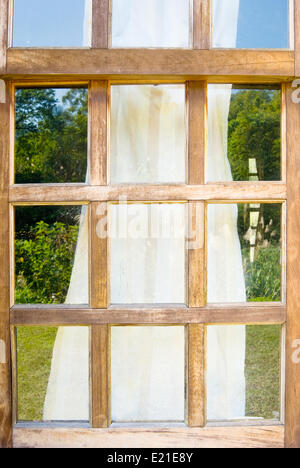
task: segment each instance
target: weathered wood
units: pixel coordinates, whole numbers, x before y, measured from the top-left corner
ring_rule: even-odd
[[[300,105],[293,103],[292,98],[293,89],[290,86],[287,91],[287,146],[288,150],[287,167],[288,199],[287,206],[288,210],[287,225],[287,333],[286,356],[286,430],[285,443],[287,447],[294,448],[300,448],[300,408],[299,404],[300,398],[300,312],[299,308],[300,298],[300,291],[299,287],[300,277],[300,245],[299,241],[300,237],[300,187],[299,183],[300,177],[299,143],[300,121]]]
[[[206,98],[207,86],[206,82],[188,82],[188,103],[189,125],[188,144],[189,152],[188,150],[189,158],[189,185],[201,185],[205,183],[205,169],[206,127],[207,117],[206,119],[207,111]]]
[[[286,319],[286,307],[282,305],[271,304],[271,305],[249,303],[247,306],[234,304],[222,306],[208,306],[204,308],[194,308],[190,309],[171,306],[169,307],[144,308],[129,306],[122,308],[112,307],[108,309],[93,309],[81,307],[33,306],[35,305],[15,306],[11,309],[11,325],[76,325],[117,324],[162,324],[217,323],[228,324],[232,323],[263,324],[283,324]]]
[[[137,49],[86,49],[82,50],[74,49],[9,49],[7,55],[7,76],[48,75],[67,75],[92,76],[103,75],[102,79],[116,77],[129,77],[133,79],[137,76],[149,77],[177,76],[196,77],[203,78],[217,76],[251,76],[268,77],[268,81],[272,76],[282,79],[294,76],[294,52],[283,50],[205,50]]]
[[[204,307],[206,304],[206,289],[205,246],[205,204],[202,202],[192,202],[188,204],[189,212],[189,228],[188,251],[188,303],[190,308],[199,307]]]
[[[0,104],[0,172],[0,271],[0,448],[10,447],[12,442],[12,417],[11,378],[10,341],[9,315],[10,301],[10,283],[9,252],[9,215],[8,194],[9,172],[9,122],[10,110],[8,86],[7,88],[6,104]]]
[[[79,184],[64,184],[42,185],[38,184],[18,185],[10,187],[9,192],[9,199],[11,203],[44,203],[67,202],[110,201],[119,201],[121,197],[130,201],[166,201],[170,200],[177,201],[184,201],[188,200],[193,201],[199,200],[206,201],[259,201],[263,202],[268,201],[282,201],[286,200],[286,184],[279,182],[230,182],[226,183],[215,183],[204,185],[130,185],[108,186],[91,186]]]
[[[9,0],[0,0],[0,75],[5,74],[6,70],[7,51],[8,45],[8,36],[9,14]]]
[[[90,304],[92,308],[106,309],[108,305],[108,241],[106,229],[107,215],[107,203],[92,203],[91,208],[90,239],[91,237],[90,256]]]
[[[211,0],[193,0],[193,45],[194,49],[210,49],[211,43]]]
[[[206,345],[205,341],[206,328],[204,325],[196,324],[192,324],[188,326],[188,417],[187,422],[190,427],[204,427],[206,423],[206,393],[205,370],[205,363]]]
[[[90,163],[89,167],[90,173],[90,185],[107,185],[107,134],[108,124],[107,120],[108,112],[108,82],[98,81],[93,80],[90,84],[89,89],[89,151],[88,149]]]
[[[110,0],[92,0],[92,42],[91,44],[92,48],[104,49],[109,47],[109,30],[110,8]]]
[[[109,384],[108,380],[109,372],[109,358],[108,354],[109,346],[109,333],[107,325],[95,325],[91,327],[91,390],[92,394],[91,417],[91,423],[93,428],[104,428],[110,426],[109,391]]]
[[[296,77],[300,77],[300,0],[294,0],[294,37],[295,59],[295,70],[294,74]]]
[[[135,429],[131,428],[107,429],[42,429],[18,428],[14,429],[14,448],[126,448],[136,448],[138,443],[139,448],[283,448],[284,428],[280,426],[272,427],[196,428],[153,428]]]

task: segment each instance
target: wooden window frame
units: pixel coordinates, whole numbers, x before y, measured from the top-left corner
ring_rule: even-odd
[[[210,0],[194,0],[193,17],[193,50],[110,49],[110,0],[93,0],[92,45],[91,49],[18,49],[8,47],[12,21],[12,1],[0,0],[0,79],[6,82],[6,99],[0,106],[0,215],[0,338],[6,346],[0,357],[0,414],[0,447],[76,446],[109,447],[134,447],[138,436],[140,447],[300,447],[300,365],[292,358],[300,338],[300,322],[298,316],[300,269],[299,259],[300,215],[298,144],[300,133],[300,107],[292,101],[292,81],[300,72],[300,0],[294,0],[295,32],[295,50],[211,50]],[[286,267],[287,279],[283,284],[284,295],[281,303],[229,304],[207,305],[205,301],[205,255],[205,232],[203,248],[189,253],[189,307],[154,307],[150,308],[110,307],[108,299],[108,244],[95,235],[97,205],[119,200],[119,196],[136,201],[188,201],[191,228],[193,224],[193,213],[199,203],[204,214],[204,204],[214,202],[275,202],[283,204],[283,219],[287,219]],[[114,186],[107,185],[108,126],[109,116],[109,83],[187,83],[189,158],[189,179],[187,184],[176,185]],[[206,427],[204,367],[205,328],[209,324],[280,324],[287,329],[285,368],[286,378],[285,425],[257,426],[227,423],[228,427]],[[90,267],[90,306],[14,306],[10,296],[13,284],[10,263],[11,256],[12,206],[28,204],[90,204],[90,240],[94,255]],[[146,428],[110,427],[109,374],[109,326],[131,325],[186,325],[188,346],[187,373],[187,427],[163,429],[159,427]],[[92,427],[75,427],[14,426],[13,395],[16,389],[15,376],[15,327],[24,325],[87,325],[91,326],[92,412]],[[206,83],[281,83],[283,92],[282,121],[282,182],[246,182],[204,183],[204,166],[206,147]],[[81,83],[89,83],[89,152],[91,177],[90,184],[13,185],[14,99],[14,86],[39,86],[72,85]],[[199,273],[203,280],[198,289],[195,279]]]

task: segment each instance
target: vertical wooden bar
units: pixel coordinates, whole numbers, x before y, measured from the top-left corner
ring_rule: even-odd
[[[0,75],[5,74],[6,70],[7,49],[8,47],[8,36],[9,14],[9,0],[0,0]]]
[[[9,172],[9,121],[10,117],[9,92],[9,84],[6,87],[6,103],[0,103],[0,168],[0,251],[0,448],[10,447],[12,443],[12,412],[11,385],[10,332],[9,322],[10,296],[10,288],[9,283],[10,277],[9,258],[9,213],[8,194]]]
[[[300,104],[293,103],[293,88],[288,84],[287,91],[287,201],[287,208],[288,212],[287,221],[287,330],[286,353],[286,414],[285,445],[289,448],[300,448],[300,334],[300,290],[299,286],[300,282],[300,179],[300,156],[299,149],[300,127]]]
[[[109,26],[111,16],[110,13],[110,4],[111,0],[92,0],[92,48],[104,49],[109,47],[109,38],[110,24]]]
[[[92,308],[103,309],[108,308],[108,250],[107,227],[107,203],[92,202],[91,205],[91,227],[90,264],[90,304]]]
[[[205,307],[206,303],[206,284],[205,251],[205,207],[204,202],[189,202],[189,235],[188,254],[189,262],[188,287],[189,307],[192,308]]]
[[[104,81],[91,81],[89,88],[89,159],[90,185],[107,185],[107,164],[108,132],[108,82]]]
[[[92,403],[92,419],[91,423],[93,428],[104,428],[110,426],[109,393],[109,330],[107,325],[96,325],[91,327],[91,367],[92,383],[91,387]]]
[[[189,139],[188,145],[189,173],[189,185],[201,185],[205,183],[205,164],[206,142],[207,102],[207,86],[206,82],[188,82],[188,123],[189,131],[188,129]]]
[[[295,75],[296,77],[300,77],[300,0],[294,0],[294,38],[295,60]]]
[[[205,373],[205,367],[206,327],[201,324],[192,324],[188,326],[188,405],[187,424],[191,427],[204,427],[206,423],[206,396]]]
[[[193,49],[210,49],[211,45],[211,0],[193,0]]]

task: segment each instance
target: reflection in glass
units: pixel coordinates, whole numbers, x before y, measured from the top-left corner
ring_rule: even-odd
[[[213,0],[213,47],[220,48],[279,48],[289,48],[289,25],[290,11],[289,0]],[[232,31],[235,31],[236,37],[233,37]]]
[[[110,160],[110,177],[112,183],[186,183],[186,139],[185,116],[185,85],[125,85],[123,86],[111,86],[111,137]]]
[[[281,204],[253,204],[223,205],[208,205],[208,301],[212,303],[216,302],[277,301],[281,301]]]
[[[184,422],[185,348],[184,340],[185,334],[184,327],[160,327],[111,327],[111,369],[112,407],[112,422],[177,421]]]
[[[16,183],[52,183],[85,182],[87,167],[87,130],[88,108],[88,90],[84,88],[61,89],[49,88],[22,88],[16,90],[16,126],[15,159]]]
[[[190,0],[112,0],[112,47],[126,48],[128,47],[177,48],[188,48],[190,41]]]
[[[88,216],[87,207],[75,206],[33,206],[21,207],[17,206],[15,210],[16,233],[15,238],[15,276],[16,280],[15,299],[16,304],[33,303],[49,304],[56,303],[88,304],[88,298]]]
[[[207,333],[207,414],[209,420],[229,420],[249,418],[280,420],[281,366],[281,325],[276,325],[272,326],[208,326]]]
[[[13,45],[15,47],[88,47],[90,43],[91,5],[91,0],[51,0],[51,2],[47,2],[39,0],[14,0],[14,12]]]
[[[207,177],[208,181],[225,181],[229,180],[240,181],[275,181],[281,179],[281,91],[279,87],[258,87],[246,85],[209,85],[208,89],[209,151],[207,164],[212,167],[208,172]],[[222,116],[223,126],[223,138],[222,145],[218,145],[216,128],[219,116]],[[228,160],[222,167],[219,163],[216,167],[216,159],[221,146],[227,154]]]
[[[110,261],[111,283],[111,303],[116,304],[149,304],[172,303],[185,304],[185,226],[186,204],[154,204],[123,204],[110,206]]]
[[[67,328],[41,327],[17,327],[17,384],[18,406],[18,421],[89,421],[89,332],[88,327],[71,327]]]

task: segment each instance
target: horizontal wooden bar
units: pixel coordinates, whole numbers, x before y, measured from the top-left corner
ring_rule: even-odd
[[[49,76],[60,75],[100,76],[107,78],[132,76],[146,78],[153,77],[184,76],[192,79],[196,77],[223,76],[238,76],[277,77],[281,79],[294,76],[294,52],[283,50],[250,50],[214,49],[208,50],[158,49],[34,49],[12,48],[8,50],[6,77],[49,75]]]
[[[267,448],[284,448],[284,428],[280,426],[262,427],[233,427],[217,428],[213,427],[199,428],[188,428],[184,427],[172,428],[129,428],[125,426],[124,428],[109,429],[59,428],[54,429],[48,428],[15,428],[13,434],[13,448],[127,448],[136,448],[137,444],[141,448]]]
[[[221,183],[202,185],[129,185],[107,186],[91,186],[79,184],[52,184],[15,185],[10,187],[9,192],[9,201],[12,203],[31,203],[38,202],[42,203],[69,202],[116,201],[125,199],[133,201],[171,201],[200,200],[211,201],[215,200],[222,201],[226,200],[261,201],[267,200],[282,201],[286,200],[286,184],[279,182],[230,182],[226,183]]]
[[[231,304],[219,306],[208,306],[201,308],[189,308],[172,306],[140,308],[132,306],[122,307],[111,307],[107,309],[92,309],[87,307],[35,305],[14,306],[11,310],[10,321],[11,325],[31,325],[35,326],[40,325],[47,325],[51,326],[60,325],[80,325],[115,324],[127,325],[134,324],[184,324],[195,323],[216,324],[220,323],[225,324],[244,324],[283,324],[286,320],[286,306],[274,304],[267,305],[256,303],[259,305],[245,304]]]

